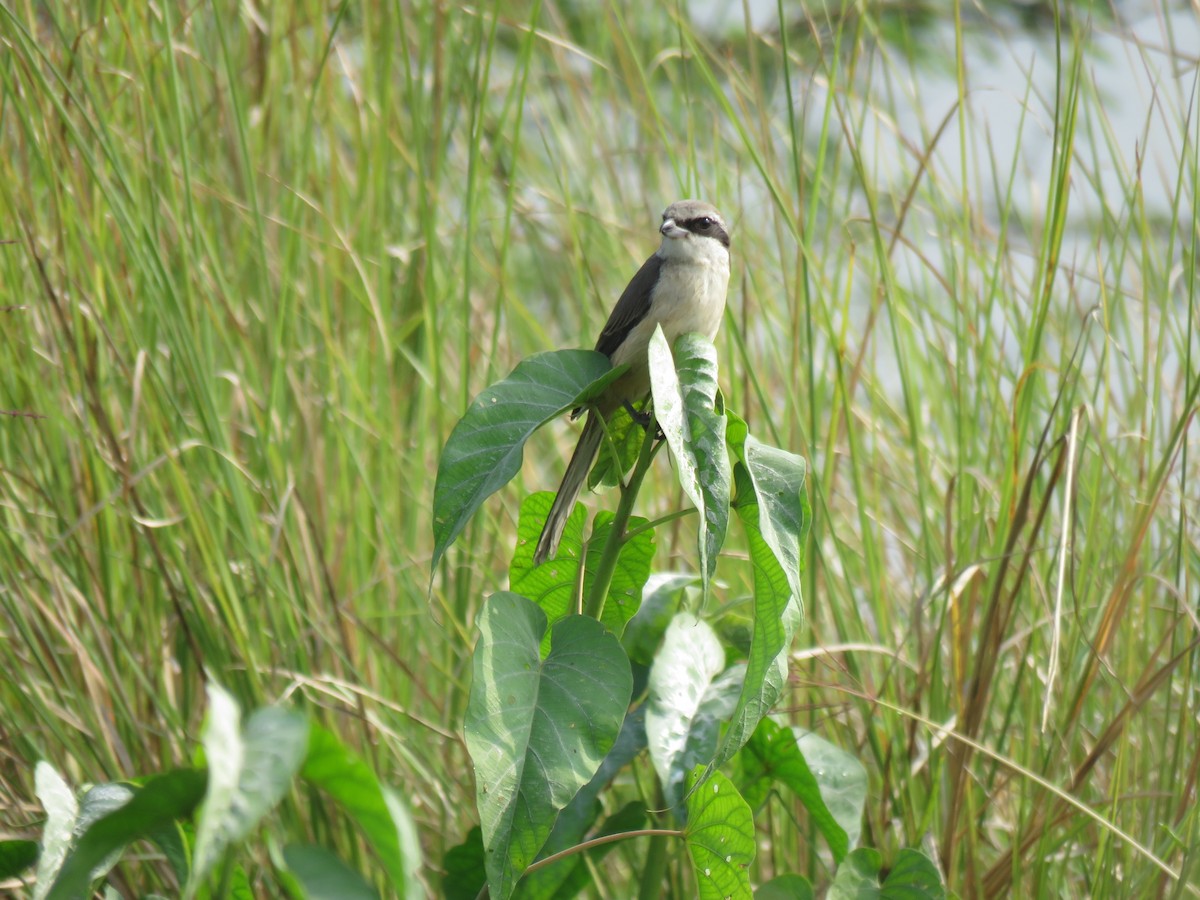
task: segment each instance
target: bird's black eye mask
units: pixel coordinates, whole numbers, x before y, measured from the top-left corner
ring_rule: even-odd
[[[679,222],[680,227],[696,235],[714,237],[726,248],[730,248],[730,237],[719,221],[708,216],[701,216]]]

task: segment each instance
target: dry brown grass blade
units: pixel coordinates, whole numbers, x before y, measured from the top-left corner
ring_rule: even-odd
[[[1182,417],[1175,430],[1167,453],[1155,476],[1151,497],[1143,506],[1117,580],[1109,594],[1101,620],[1092,643],[1093,651],[1072,705],[1069,722],[1075,723],[1081,714],[1084,701],[1099,669],[1101,658],[1110,647],[1116,633],[1117,624],[1122,620],[1131,590],[1137,579],[1141,550],[1166,486],[1168,476],[1174,468],[1184,444],[1183,438],[1196,411],[1193,406],[1189,413]],[[1197,392],[1193,388],[1192,401]]]
[[[1002,645],[1026,575],[1030,569],[1032,556],[1066,460],[1066,443],[1061,439],[1056,441],[1059,451],[1028,536],[1011,589],[1004,591],[1010,564],[1018,553],[1018,542],[1028,519],[1036,476],[1045,458],[1041,446],[1026,474],[1019,499],[1011,519],[1010,529],[981,628],[979,647],[974,657],[976,662],[960,711],[961,735],[976,739],[989,706],[989,697]],[[948,872],[955,857],[955,849],[960,832],[957,826],[964,804],[971,747],[961,742],[950,748],[950,770],[952,789],[942,850],[942,865]],[[969,853],[969,866],[974,855]],[[968,873],[967,883],[973,883]],[[1043,430],[1042,443],[1047,435]]]
[[[1200,646],[1198,637],[1155,672],[1146,671],[1132,694],[1105,729],[1085,759],[1076,769],[1067,791],[1074,795],[1083,786],[1099,761],[1117,741],[1133,716],[1167,680],[1177,667]],[[1016,851],[1022,857],[1041,840],[1046,831],[1071,816],[1071,806],[1059,797],[1048,811],[1036,813]],[[983,879],[983,896],[992,897],[1007,895],[1012,885],[1014,850],[1010,849],[993,864]],[[1151,666],[1158,656],[1157,651],[1151,660]],[[1160,649],[1170,636],[1164,636]]]

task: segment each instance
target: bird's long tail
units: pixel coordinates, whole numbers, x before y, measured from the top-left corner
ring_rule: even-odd
[[[592,463],[596,456],[604,436],[603,420],[597,412],[591,411],[549,512],[534,554],[534,564],[539,565],[556,555],[567,520],[586,481]]]

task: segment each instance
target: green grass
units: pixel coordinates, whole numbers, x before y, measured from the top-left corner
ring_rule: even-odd
[[[1200,882],[1200,701],[1197,264],[1200,110],[1187,11],[1168,4],[1151,33],[1079,14],[1041,22],[1035,77],[997,86],[987,64],[1020,34],[965,9],[912,29],[886,5],[751,34],[697,32],[676,5],[360,3],[335,6],[302,0],[293,4],[0,4],[0,306],[0,410],[0,450],[0,830],[37,834],[33,763],[47,758],[74,783],[135,776],[188,762],[201,730],[206,672],[250,706],[287,697],[313,710],[413,804],[434,886],[441,857],[472,825],[474,789],[461,732],[476,614],[485,595],[504,586],[521,490],[555,486],[573,433],[564,425],[533,440],[522,479],[487,504],[430,582],[432,481],[441,445],[472,395],[533,351],[590,344],[615,298],[654,243],[657,214],[674,198],[702,194],[736,223],[729,316],[718,342],[726,400],[761,436],[810,458],[814,515],[802,628],[784,712],[859,756],[872,776],[863,840],[885,855],[925,843],[961,895],[1170,896]],[[799,808],[773,800],[753,878],[800,870],[822,883],[830,871]],[[293,797],[274,820],[278,832],[329,842],[371,872],[371,864],[319,798]],[[1105,95],[1100,34],[1119,35],[1121,55],[1161,67],[1154,99]],[[660,533],[656,569],[694,568],[687,518]],[[644,847],[624,846],[605,860],[609,897],[635,882]],[[662,461],[640,498],[644,514],[676,508],[680,500]],[[749,593],[745,573],[731,569],[718,596],[731,603]],[[1000,87],[1010,118],[994,123],[980,107]],[[1135,134],[1113,114],[1117,102],[1146,110]],[[127,884],[150,890],[155,869],[125,866]]]

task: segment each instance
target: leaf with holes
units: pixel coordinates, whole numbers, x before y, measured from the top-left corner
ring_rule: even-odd
[[[701,900],[723,900],[727,898],[748,898],[752,897],[747,869],[755,856],[753,817],[750,808],[729,779],[717,771],[704,778],[704,767],[698,765],[689,778],[689,792],[686,803],[688,815],[685,838]]]

